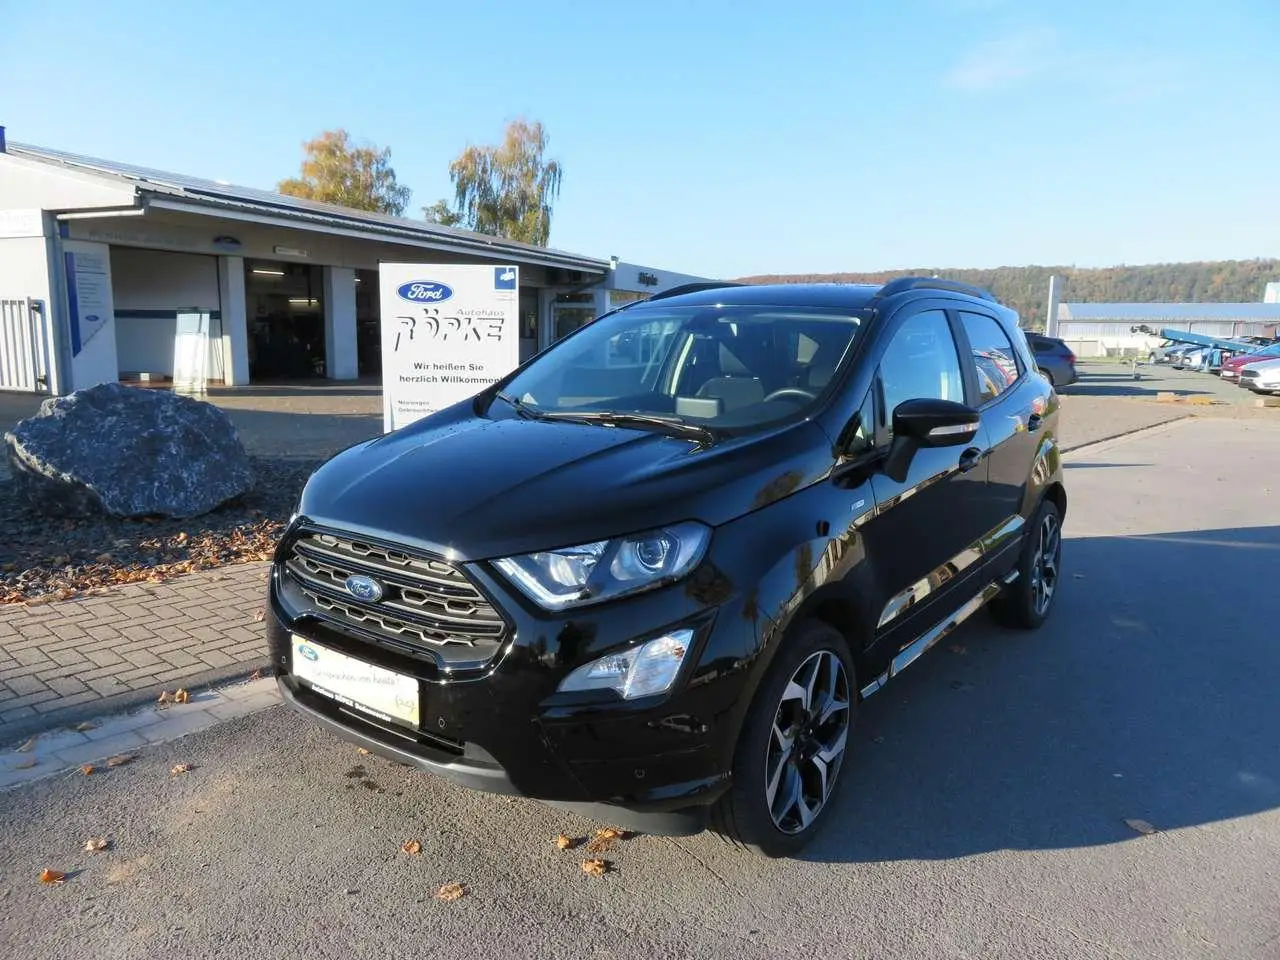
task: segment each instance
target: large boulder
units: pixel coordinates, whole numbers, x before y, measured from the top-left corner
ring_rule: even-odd
[[[12,479],[22,497],[53,515],[89,515],[101,513],[123,518],[153,516],[184,518],[204,514],[251,489],[254,471],[228,415],[213,405],[168,392],[108,383],[44,401],[36,415],[20,422],[3,436]]]

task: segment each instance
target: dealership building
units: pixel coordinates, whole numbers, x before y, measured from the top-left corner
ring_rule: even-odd
[[[113,380],[167,381],[196,366],[203,381],[231,387],[292,379],[377,377],[380,372],[379,262],[515,265],[519,273],[520,358],[525,359],[609,308],[703,278],[546,248],[406,218],[389,216],[10,142],[0,127],[0,388],[60,394]],[[194,361],[188,352],[192,343],[201,345]]]

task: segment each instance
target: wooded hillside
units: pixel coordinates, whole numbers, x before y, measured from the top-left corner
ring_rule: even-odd
[[[1266,282],[1280,280],[1280,259],[1256,259],[1239,261],[1196,262],[1098,268],[1050,267],[1033,266],[986,269],[950,269],[930,268],[871,273],[764,275],[740,278],[748,283],[845,282],[883,282],[894,277],[914,275],[942,277],[979,285],[992,291],[1001,301],[1017,310],[1027,326],[1042,327],[1046,315],[1049,277],[1053,274],[1063,277],[1062,296],[1063,301],[1122,302],[1261,302]]]

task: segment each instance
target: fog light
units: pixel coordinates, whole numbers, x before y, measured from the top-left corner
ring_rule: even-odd
[[[562,692],[574,692],[598,689],[612,689],[624,699],[634,699],[663,693],[673,685],[692,642],[693,629],[678,630],[631,649],[608,655],[577,668],[562,681],[558,689]]]

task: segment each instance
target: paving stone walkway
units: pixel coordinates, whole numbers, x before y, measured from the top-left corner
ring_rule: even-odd
[[[99,595],[36,606],[0,605],[0,748],[28,735],[152,699],[165,689],[198,687],[265,668],[268,662],[262,625],[257,619],[264,606],[268,563],[242,564],[196,573],[163,583],[125,585]]]

